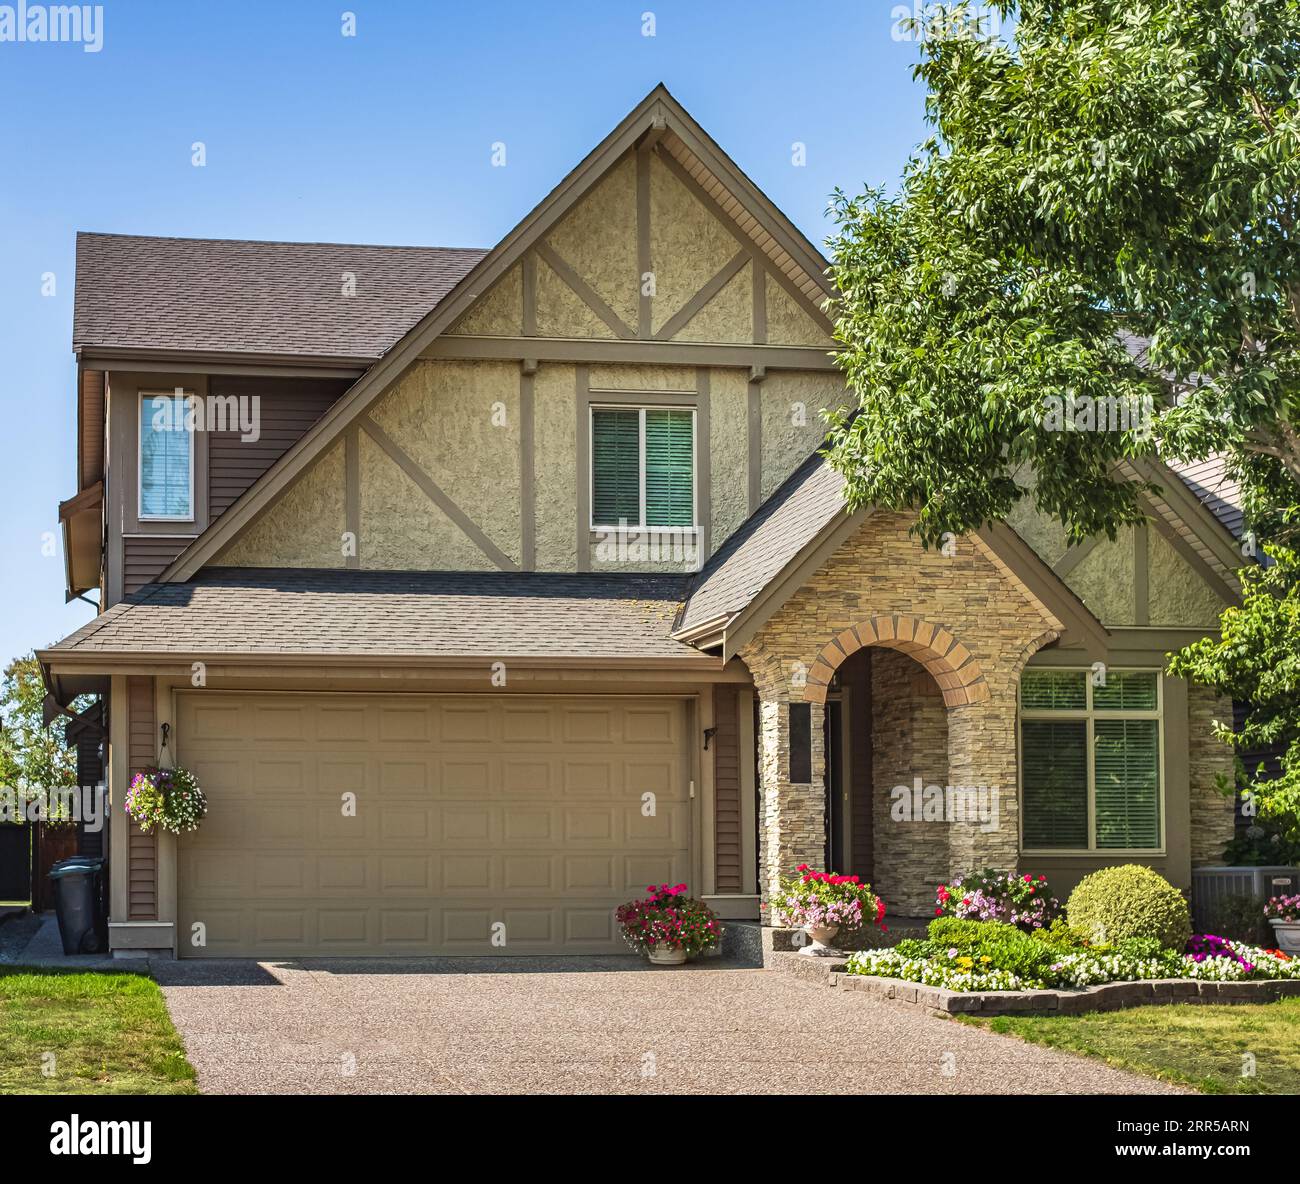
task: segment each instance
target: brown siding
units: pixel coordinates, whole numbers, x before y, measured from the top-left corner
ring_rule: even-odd
[[[714,720],[717,730],[714,737],[715,819],[715,890],[719,893],[740,893],[743,887],[742,868],[742,832],[740,746],[737,691],[735,687],[720,685],[714,689]]]
[[[304,434],[308,431],[349,385],[343,380],[299,380],[223,377],[213,376],[209,393],[215,396],[259,397],[260,435],[258,441],[244,442],[238,432],[213,432],[209,439],[209,521],[214,522]]]
[[[129,825],[128,852],[128,920],[157,920],[157,833],[145,835],[132,821]],[[128,754],[131,776],[156,764],[157,750],[153,679],[148,677],[131,677],[127,679],[129,722]]]
[[[128,595],[154,580],[191,542],[192,538],[152,537],[134,536],[123,540],[124,568],[124,594]]]
[[[79,414],[79,491],[104,478],[105,402],[105,374],[101,371],[85,370],[81,376],[81,394]]]

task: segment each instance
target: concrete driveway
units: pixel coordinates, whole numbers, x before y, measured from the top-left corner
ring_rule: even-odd
[[[286,963],[207,961],[155,963],[153,968],[204,1092],[229,1093],[806,1093],[819,1090],[871,1093],[1120,1093],[1179,1092],[1161,1083],[853,993],[839,992],[786,975],[711,959],[680,968],[655,968],[630,957],[602,959],[518,959],[320,960]]]

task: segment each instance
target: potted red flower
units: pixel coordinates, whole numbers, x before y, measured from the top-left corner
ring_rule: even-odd
[[[647,887],[648,896],[619,906],[616,913],[625,941],[635,950],[657,965],[677,965],[719,945],[722,929],[715,914],[703,903],[687,895],[687,885],[663,885]]]

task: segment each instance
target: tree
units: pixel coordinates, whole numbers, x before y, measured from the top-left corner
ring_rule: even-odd
[[[1224,450],[1274,534],[1295,529],[1295,482],[1300,479],[1300,225],[1300,0],[1022,0],[1010,40],[993,39],[969,12],[926,25],[920,66],[934,134],[910,161],[896,196],[879,189],[835,198],[834,278],[842,297],[837,318],[843,365],[864,414],[837,419],[829,456],[847,478],[851,501],[914,508],[926,543],[1003,518],[1028,492],[1078,540],[1141,520],[1140,485],[1117,476],[1115,461],[1157,455],[1185,460]],[[993,0],[988,11],[1009,22],[1013,0]]]
[[[56,718],[47,729],[43,724],[43,703],[46,691],[35,655],[30,654],[10,661],[0,681],[0,790],[14,789],[22,802],[28,800],[38,791],[74,788],[77,783],[76,753],[65,746],[66,715]]]
[[[1281,777],[1270,781],[1258,781],[1256,769],[1241,770],[1247,793],[1255,800],[1259,820],[1280,835],[1292,851],[1300,847],[1300,551],[1275,545],[1267,547],[1270,565],[1243,570],[1243,606],[1226,608],[1221,619],[1221,637],[1201,639],[1170,659],[1170,672],[1208,684],[1250,705],[1243,726],[1236,735],[1221,726],[1221,738],[1245,748],[1279,747],[1282,751]]]
[[[1173,659],[1172,669],[1252,705],[1239,741],[1283,743],[1283,777],[1267,783],[1248,770],[1244,781],[1263,817],[1300,842],[1300,567],[1294,545],[1300,514],[1300,0],[990,0],[983,18],[964,7],[925,23],[919,67],[934,133],[908,162],[898,193],[836,194],[834,262],[841,361],[860,407],[833,418],[828,458],[845,476],[851,502],[917,511],[916,532],[927,545],[1005,517],[1026,496],[1063,524],[1073,542],[1143,520],[1142,483],[1125,479],[1118,462],[1149,457],[1191,461],[1221,452],[1243,487],[1248,524],[1260,541],[1272,540],[1270,570],[1245,573],[1245,604],[1223,614],[1221,639],[1204,640]],[[989,33],[1014,17],[1017,24],[1007,38]]]

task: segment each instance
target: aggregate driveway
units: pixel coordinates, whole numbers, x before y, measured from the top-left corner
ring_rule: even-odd
[[[631,957],[600,959],[465,959],[157,962],[152,966],[204,1093],[807,1093],[815,1091],[944,1094],[987,1093],[1178,1093],[1173,1087],[1089,1061],[782,974],[710,960],[679,968],[655,968]]]

